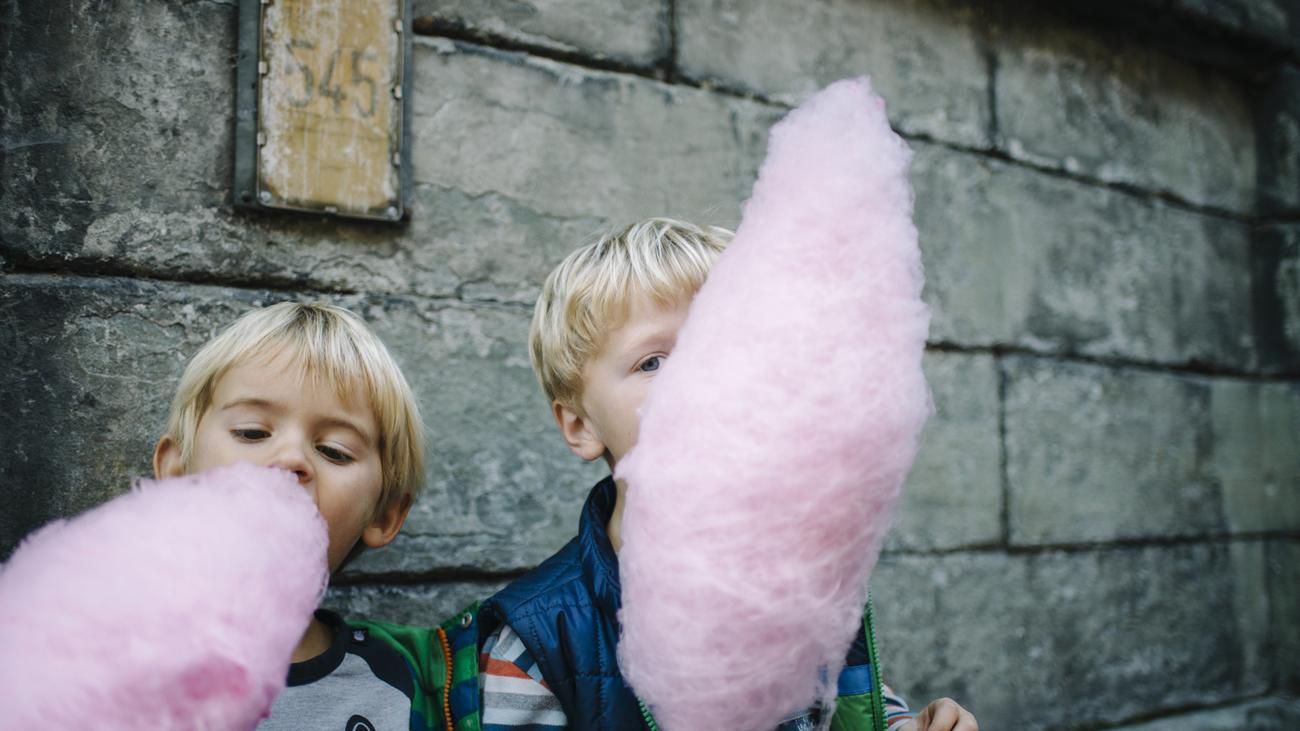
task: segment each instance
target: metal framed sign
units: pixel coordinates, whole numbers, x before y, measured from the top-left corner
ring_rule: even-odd
[[[396,222],[404,217],[409,174],[409,152],[405,144],[408,112],[406,103],[410,61],[410,0],[241,0],[236,132],[235,201],[244,207],[294,210]]]

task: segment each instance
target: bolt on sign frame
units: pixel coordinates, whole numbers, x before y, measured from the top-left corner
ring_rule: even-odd
[[[281,209],[393,222],[406,218],[410,170],[408,145],[411,44],[410,0],[240,0],[235,139],[234,200],[238,207],[261,209]]]

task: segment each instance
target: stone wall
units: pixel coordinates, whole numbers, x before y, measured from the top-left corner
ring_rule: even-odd
[[[286,298],[324,299],[357,309],[392,347],[420,397],[430,429],[428,488],[395,546],[363,557],[329,597],[345,610],[398,621],[432,622],[533,566],[571,535],[586,487],[601,475],[562,447],[529,369],[524,343],[531,302],[545,273],[571,248],[607,226],[657,213],[733,226],[764,151],[766,131],[791,105],[829,80],[868,72],[888,99],[892,122],[914,147],[917,209],[934,318],[927,366],[938,406],[898,524],[873,582],[887,679],[915,703],[951,694],[976,712],[984,729],[1283,729],[1300,723],[1300,595],[1300,1],[1172,0],[971,3],[954,0],[415,0],[411,221],[402,228],[234,210],[231,197],[237,2],[44,3],[0,1],[0,362],[0,558],[41,522],[94,506],[146,472],[176,376],[196,347],[247,308]]]

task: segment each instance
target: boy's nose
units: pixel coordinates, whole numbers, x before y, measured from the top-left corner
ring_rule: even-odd
[[[311,466],[304,449],[295,445],[285,445],[278,450],[268,466],[286,470],[292,472],[301,484],[311,480]]]

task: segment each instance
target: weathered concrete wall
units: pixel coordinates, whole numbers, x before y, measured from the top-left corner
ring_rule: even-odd
[[[428,623],[493,590],[546,556],[571,534],[584,492],[601,470],[574,461],[554,433],[523,348],[530,304],[544,275],[570,248],[607,226],[654,213],[734,225],[764,150],[766,130],[793,103],[831,79],[869,72],[890,100],[891,120],[914,145],[917,209],[934,317],[928,366],[938,406],[898,524],[874,581],[887,676],[915,703],[946,693],[964,701],[989,729],[1291,728],[1299,711],[1277,696],[1300,692],[1300,184],[1300,4],[1292,0],[1069,2],[1056,11],[1013,0],[973,5],[950,0],[415,2],[412,221],[402,228],[235,211],[231,206],[236,8],[228,2],[45,3],[0,1],[0,437],[0,557],[40,523],[99,503],[145,472],[176,376],[197,346],[247,308],[286,298],[323,299],[356,308],[392,347],[419,395],[430,427],[428,488],[395,546],[363,557],[330,596],[338,607],[381,618]]]

